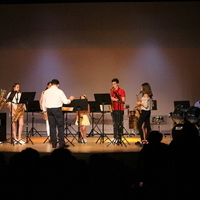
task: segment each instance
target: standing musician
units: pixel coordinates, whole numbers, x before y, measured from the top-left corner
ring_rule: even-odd
[[[12,92],[16,92],[15,96],[13,97],[12,102],[8,102],[7,101],[6,106],[9,110],[11,114],[10,115],[12,119],[12,131],[14,142],[13,140],[14,144],[20,143],[18,144],[24,144],[25,142],[26,141],[22,140],[22,133],[24,125],[24,115],[25,105],[23,104],[19,104],[20,99],[21,97],[20,84],[18,83],[14,83],[12,87],[12,88],[11,92],[8,93],[7,98],[8,99],[11,93]],[[17,121],[19,125],[18,130],[18,138],[17,135]]]
[[[46,113],[43,113],[43,118],[46,122],[46,126],[47,136],[50,136],[50,132],[49,123],[48,117]],[[45,91],[42,91],[39,102],[40,103],[40,107],[42,111],[42,107],[43,97]],[[48,82],[45,90],[49,89],[51,86],[51,82]]]
[[[141,109],[141,113],[138,122],[138,128],[141,139],[141,141],[136,143],[137,144],[143,144],[141,145],[148,143],[147,138],[148,140],[148,136],[151,130],[150,121],[150,117],[153,104],[152,98],[153,96],[153,94],[150,86],[149,83],[143,83],[141,86],[141,92],[139,93],[142,93],[141,101],[138,101],[137,104]]]
[[[114,137],[111,141],[111,142],[115,142],[123,131],[123,124],[124,108],[124,104],[126,99],[126,95],[124,90],[119,87],[119,81],[117,78],[113,78],[111,82],[112,84],[112,88],[110,92],[112,103],[112,110],[111,114],[113,122]]]
[[[56,148],[57,146],[57,141],[56,128],[58,128],[58,139],[59,147],[68,147],[68,145],[65,145],[64,136],[64,118],[63,114],[62,109],[61,110],[63,104],[69,104],[74,98],[74,96],[70,96],[70,97],[68,100],[67,98],[63,91],[60,89],[59,88],[60,83],[59,82],[57,79],[53,79],[51,82],[51,87],[45,91],[43,97],[42,107],[43,112],[47,112],[50,128],[50,137],[52,144],[52,148]]]
[[[81,143],[85,143],[87,142],[86,137],[86,126],[89,126],[90,125],[90,121],[89,120],[88,115],[90,112],[90,107],[88,103],[88,110],[86,110],[80,111],[80,114],[77,110],[76,116],[77,115],[75,124],[78,125],[79,125],[80,122],[80,130],[82,138]],[[84,94],[80,96],[80,99],[87,99],[86,94],[85,96]],[[81,116],[78,116],[78,112],[79,114]],[[80,120],[78,123],[79,118]]]

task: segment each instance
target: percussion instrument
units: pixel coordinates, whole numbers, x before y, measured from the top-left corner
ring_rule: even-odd
[[[152,122],[159,123],[164,122],[164,118],[161,116],[157,116],[152,118]]]
[[[200,117],[200,108],[193,106],[191,107],[190,107],[186,115],[186,119],[190,122],[193,123],[197,123],[199,121]]]
[[[74,107],[62,107],[61,110],[66,112],[67,111],[73,111]]]
[[[129,129],[137,129],[138,117],[134,114],[136,113],[135,110],[131,110],[133,111],[130,111],[129,124]]]
[[[173,113],[172,112],[172,117],[171,115],[172,120],[176,123],[182,123],[180,124],[184,123],[184,118],[188,109],[186,108],[182,105],[178,105],[178,107],[177,105]]]

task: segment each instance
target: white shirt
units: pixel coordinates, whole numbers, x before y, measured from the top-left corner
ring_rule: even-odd
[[[143,105],[141,106],[141,110],[146,110],[147,111],[152,110],[152,105],[153,103],[151,98],[150,97],[144,98],[146,97],[142,97],[141,100]]]
[[[200,109],[200,101],[197,101],[194,106],[197,107],[199,107]]]
[[[48,89],[44,92],[44,94],[42,104],[42,110],[45,111],[48,109],[46,108],[57,108],[62,107],[63,104],[67,104],[71,103],[71,100],[66,97],[63,91],[56,86],[54,85],[53,85]]]

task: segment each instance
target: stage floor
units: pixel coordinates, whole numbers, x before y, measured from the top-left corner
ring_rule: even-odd
[[[68,149],[73,153],[104,153],[125,152],[139,152],[142,148],[136,145],[135,146],[135,142],[139,141],[139,136],[133,136],[135,135],[128,136],[124,136],[123,140],[122,145],[110,144],[108,143],[109,141],[105,136],[103,140],[99,140],[99,135],[95,135],[92,137],[87,137],[87,143],[78,143],[77,139],[75,139],[71,136],[66,137],[70,142],[66,141],[69,146]],[[7,141],[0,145],[0,151],[3,152],[20,152],[25,149],[30,147],[36,149],[38,152],[43,153],[49,153],[53,151],[52,145],[50,144],[48,138],[47,140],[47,136],[42,136],[42,137],[34,135],[29,138],[28,139],[28,143],[22,144],[15,144],[17,145],[10,144],[10,140]],[[162,142],[168,144],[171,140],[170,136],[166,136],[165,138],[164,136]],[[112,136],[108,136],[109,139],[112,139]],[[24,138],[25,142],[27,138]]]
[[[138,153],[142,148],[134,144],[140,139],[138,135],[134,136],[134,135],[129,136],[125,135],[125,139],[123,141],[122,145],[116,145],[107,143],[109,140],[104,141],[106,142],[100,144],[99,135],[95,135],[87,138],[87,143],[79,143],[71,136],[66,137],[70,141],[74,140],[71,145],[68,141],[69,146],[68,148],[76,158],[86,160],[84,161],[88,162],[91,155],[97,153],[105,153],[114,158],[115,159],[123,161],[127,166],[134,168],[137,161]],[[48,155],[54,150],[51,145],[47,139],[47,136],[41,136],[35,135],[31,136],[27,143],[23,144],[24,145],[16,144],[17,145],[10,144],[10,140],[0,145],[0,152],[4,154],[7,162],[8,163],[12,155],[21,151],[27,148],[32,148],[36,150],[41,154],[39,156]],[[163,138],[162,142],[168,144],[171,142],[171,138],[169,134],[168,136],[164,137]],[[113,139],[112,138],[112,135],[108,135],[109,139]],[[23,139],[26,140],[26,138]]]

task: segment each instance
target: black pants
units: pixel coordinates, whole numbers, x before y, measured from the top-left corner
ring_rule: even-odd
[[[141,139],[141,140],[145,140],[147,139],[150,132],[151,131],[150,120],[151,111],[149,111],[141,110],[140,119],[139,117],[138,124],[138,128]],[[142,126],[144,122],[144,128],[148,129],[147,130],[147,132],[143,132]]]
[[[111,113],[113,123],[114,137],[114,138],[118,138],[117,137],[122,135],[123,133],[123,121],[124,111],[122,110],[116,110]]]
[[[64,137],[64,116],[62,111],[61,108],[48,108],[47,111],[49,123],[50,129],[50,136],[52,144],[52,146],[56,146],[57,143],[56,128],[58,128],[58,132],[59,146],[63,146],[65,144]]]

